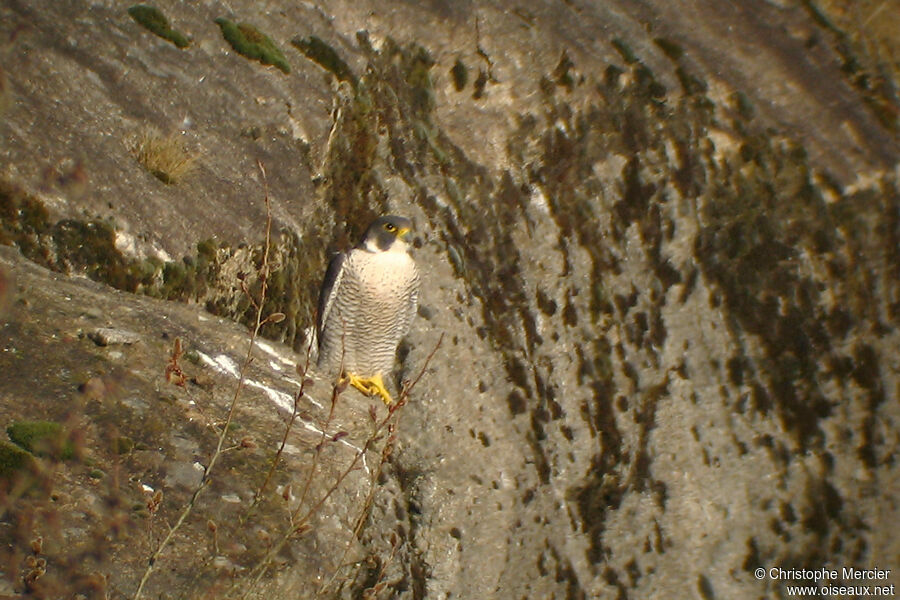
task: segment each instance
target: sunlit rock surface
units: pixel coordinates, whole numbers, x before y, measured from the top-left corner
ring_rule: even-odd
[[[869,52],[865,34],[811,3],[619,2],[592,3],[502,2],[161,3],[168,25],[191,39],[184,50],[137,23],[122,3],[6,1],[0,9],[0,217],[0,319],[0,425],[40,419],[64,424],[75,458],[46,455],[6,477],[0,517],[4,595],[133,597],[153,550],[188,502],[213,454],[248,346],[261,285],[267,197],[272,219],[267,302],[263,346],[256,347],[223,454],[184,525],[154,566],[143,597],[256,597],[527,598],[782,598],[785,582],[755,576],[756,569],[869,568],[900,572],[897,445],[900,414],[900,206],[896,63]],[[414,254],[423,276],[421,307],[394,379],[421,378],[395,417],[395,432],[371,433],[388,411],[377,402],[346,391],[331,412],[331,382],[316,380],[300,401],[276,470],[258,505],[250,507],[280,446],[299,389],[317,288],[330,252],[354,243],[373,216],[389,211],[410,216],[416,225]],[[252,60],[223,38],[218,19],[249,24],[281,50],[290,72]],[[138,146],[151,135],[178,140],[193,163],[174,177],[141,166]],[[254,584],[257,569],[298,507],[314,512]],[[183,346],[183,388],[170,364],[176,337]],[[4,451],[4,466],[32,460],[13,449]]]

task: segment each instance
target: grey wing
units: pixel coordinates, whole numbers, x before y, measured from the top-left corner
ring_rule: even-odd
[[[336,295],[339,289],[340,283],[343,273],[343,266],[346,259],[346,253],[339,253],[334,256],[329,263],[320,291],[317,310],[317,335],[318,345],[320,349],[323,339],[323,331],[327,322],[327,318]]]
[[[407,301],[403,313],[403,319],[404,319],[401,330],[401,335],[404,336],[409,333],[414,318],[417,313],[418,306],[419,286],[419,277],[416,275],[415,281],[407,297]]]

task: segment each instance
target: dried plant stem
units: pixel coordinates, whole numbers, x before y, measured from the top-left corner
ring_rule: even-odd
[[[375,493],[377,488],[376,484],[382,473],[383,466],[387,459],[385,451],[389,447],[386,445],[382,452],[382,458],[370,478],[370,486],[351,535],[347,542],[339,559],[332,577],[322,584],[316,593],[317,596],[324,594],[333,584],[344,566],[347,555],[351,549],[353,540],[358,538],[374,500]]]
[[[328,439],[327,431],[333,419],[335,406],[340,395],[346,388],[346,385],[337,384],[333,387],[330,407],[328,416],[322,428],[322,432],[320,442],[316,446],[312,463],[308,471],[306,480],[301,488],[301,491],[297,509],[291,514],[291,521],[295,519],[307,496],[314,476],[317,470],[319,460],[322,452]]]
[[[392,447],[396,439],[395,427],[401,408],[407,404],[411,391],[423,376],[430,362],[442,344],[443,333],[437,343],[428,356],[421,370],[412,382],[404,382],[397,401],[388,408],[388,414],[377,422],[362,448],[356,452],[350,464],[344,469],[321,498],[301,515],[304,500],[316,471],[317,461],[327,436],[323,430],[323,442],[317,446],[313,462],[303,487],[303,495],[297,507],[292,514],[290,527],[269,550],[248,576],[251,580],[242,598],[246,599],[267,571],[272,561],[292,537],[307,530],[310,520],[339,488],[348,475],[358,468],[359,463],[377,441],[382,440],[384,432],[390,432],[382,450],[382,465],[390,453],[387,447]],[[346,381],[340,381],[333,387],[332,404],[329,416],[330,421],[338,398],[347,386]],[[364,515],[360,515],[359,522],[364,520]]]
[[[266,296],[269,262],[271,223],[271,214],[265,170],[261,162],[256,161],[262,174],[264,189],[264,199],[266,210],[265,244],[262,263],[259,270],[261,286],[259,300],[249,297],[257,309],[255,325],[250,335],[247,353],[241,365],[238,382],[231,400],[226,419],[219,434],[216,449],[204,471],[200,482],[174,524],[152,554],[134,596],[134,600],[139,600],[143,590],[153,571],[157,561],[194,508],[201,494],[210,482],[210,474],[223,452],[226,437],[234,416],[238,400],[245,384],[246,374],[252,361],[252,354],[259,332],[266,321],[262,317]]]
[[[357,539],[373,503],[375,492],[377,488],[376,483],[380,477],[384,464],[388,461],[390,453],[390,439],[383,449],[381,455],[381,459],[370,480],[370,486],[365,500],[358,516],[351,536],[347,543],[331,578],[318,589],[317,595],[322,595],[331,587],[341,570],[345,565],[345,559],[350,550],[353,540]],[[405,404],[412,389],[423,376],[426,369],[442,343],[443,337],[443,332],[436,345],[427,357],[423,366],[413,381],[403,386],[400,395],[400,400]],[[395,424],[399,423],[399,412]],[[392,550],[392,556],[396,548],[395,546]],[[377,430],[373,435],[377,435]]]
[[[254,496],[254,500],[249,510],[252,511],[255,506],[262,500],[263,494],[271,479],[279,463],[288,439],[289,434],[299,414],[299,404],[304,395],[308,380],[306,376],[309,371],[311,359],[312,340],[310,340],[307,350],[305,363],[300,373],[301,379],[301,383],[300,390],[295,394],[292,412],[286,425],[284,433],[281,442],[264,480]]]
[[[347,381],[343,379],[344,361],[344,344],[346,333],[345,329],[346,325],[342,320],[343,329],[341,339],[342,348],[340,365],[338,372],[337,379],[332,387],[332,391],[328,416],[325,422],[321,427],[321,438],[315,449],[313,460],[308,472],[307,477],[301,490],[297,508],[291,516],[292,523],[296,517],[304,502],[308,494],[314,475],[317,470],[319,460],[328,438],[327,433],[334,416],[335,407],[341,394],[345,391],[348,386]]]
[[[880,4],[862,23],[861,27],[866,27],[870,22],[873,19],[887,6],[888,2],[886,0]]]
[[[301,502],[291,516],[291,526],[269,550],[257,566],[250,572],[251,582],[244,596],[245,599],[267,571],[272,560],[295,534],[305,532],[311,517],[317,513],[333,493],[337,491],[347,476],[356,469],[361,459],[369,450],[375,441],[375,437],[370,437],[359,451],[355,455],[352,461],[338,477],[325,494],[299,518],[298,517],[303,506]],[[313,465],[304,487],[308,488],[315,470],[315,465]],[[389,414],[376,430],[380,431],[382,427],[393,414]],[[317,449],[316,456],[320,453]]]

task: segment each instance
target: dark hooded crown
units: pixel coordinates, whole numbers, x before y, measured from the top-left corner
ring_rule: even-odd
[[[376,219],[368,228],[359,246],[363,247],[367,245],[370,241],[374,242],[375,247],[382,251],[388,250],[398,239],[402,239],[412,228],[412,224],[410,220],[404,217],[393,215],[388,215]]]

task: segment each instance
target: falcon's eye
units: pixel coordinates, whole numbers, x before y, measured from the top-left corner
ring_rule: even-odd
[[[397,228],[394,224],[390,223],[385,223],[384,225],[384,229],[389,232],[394,233],[397,229]]]

